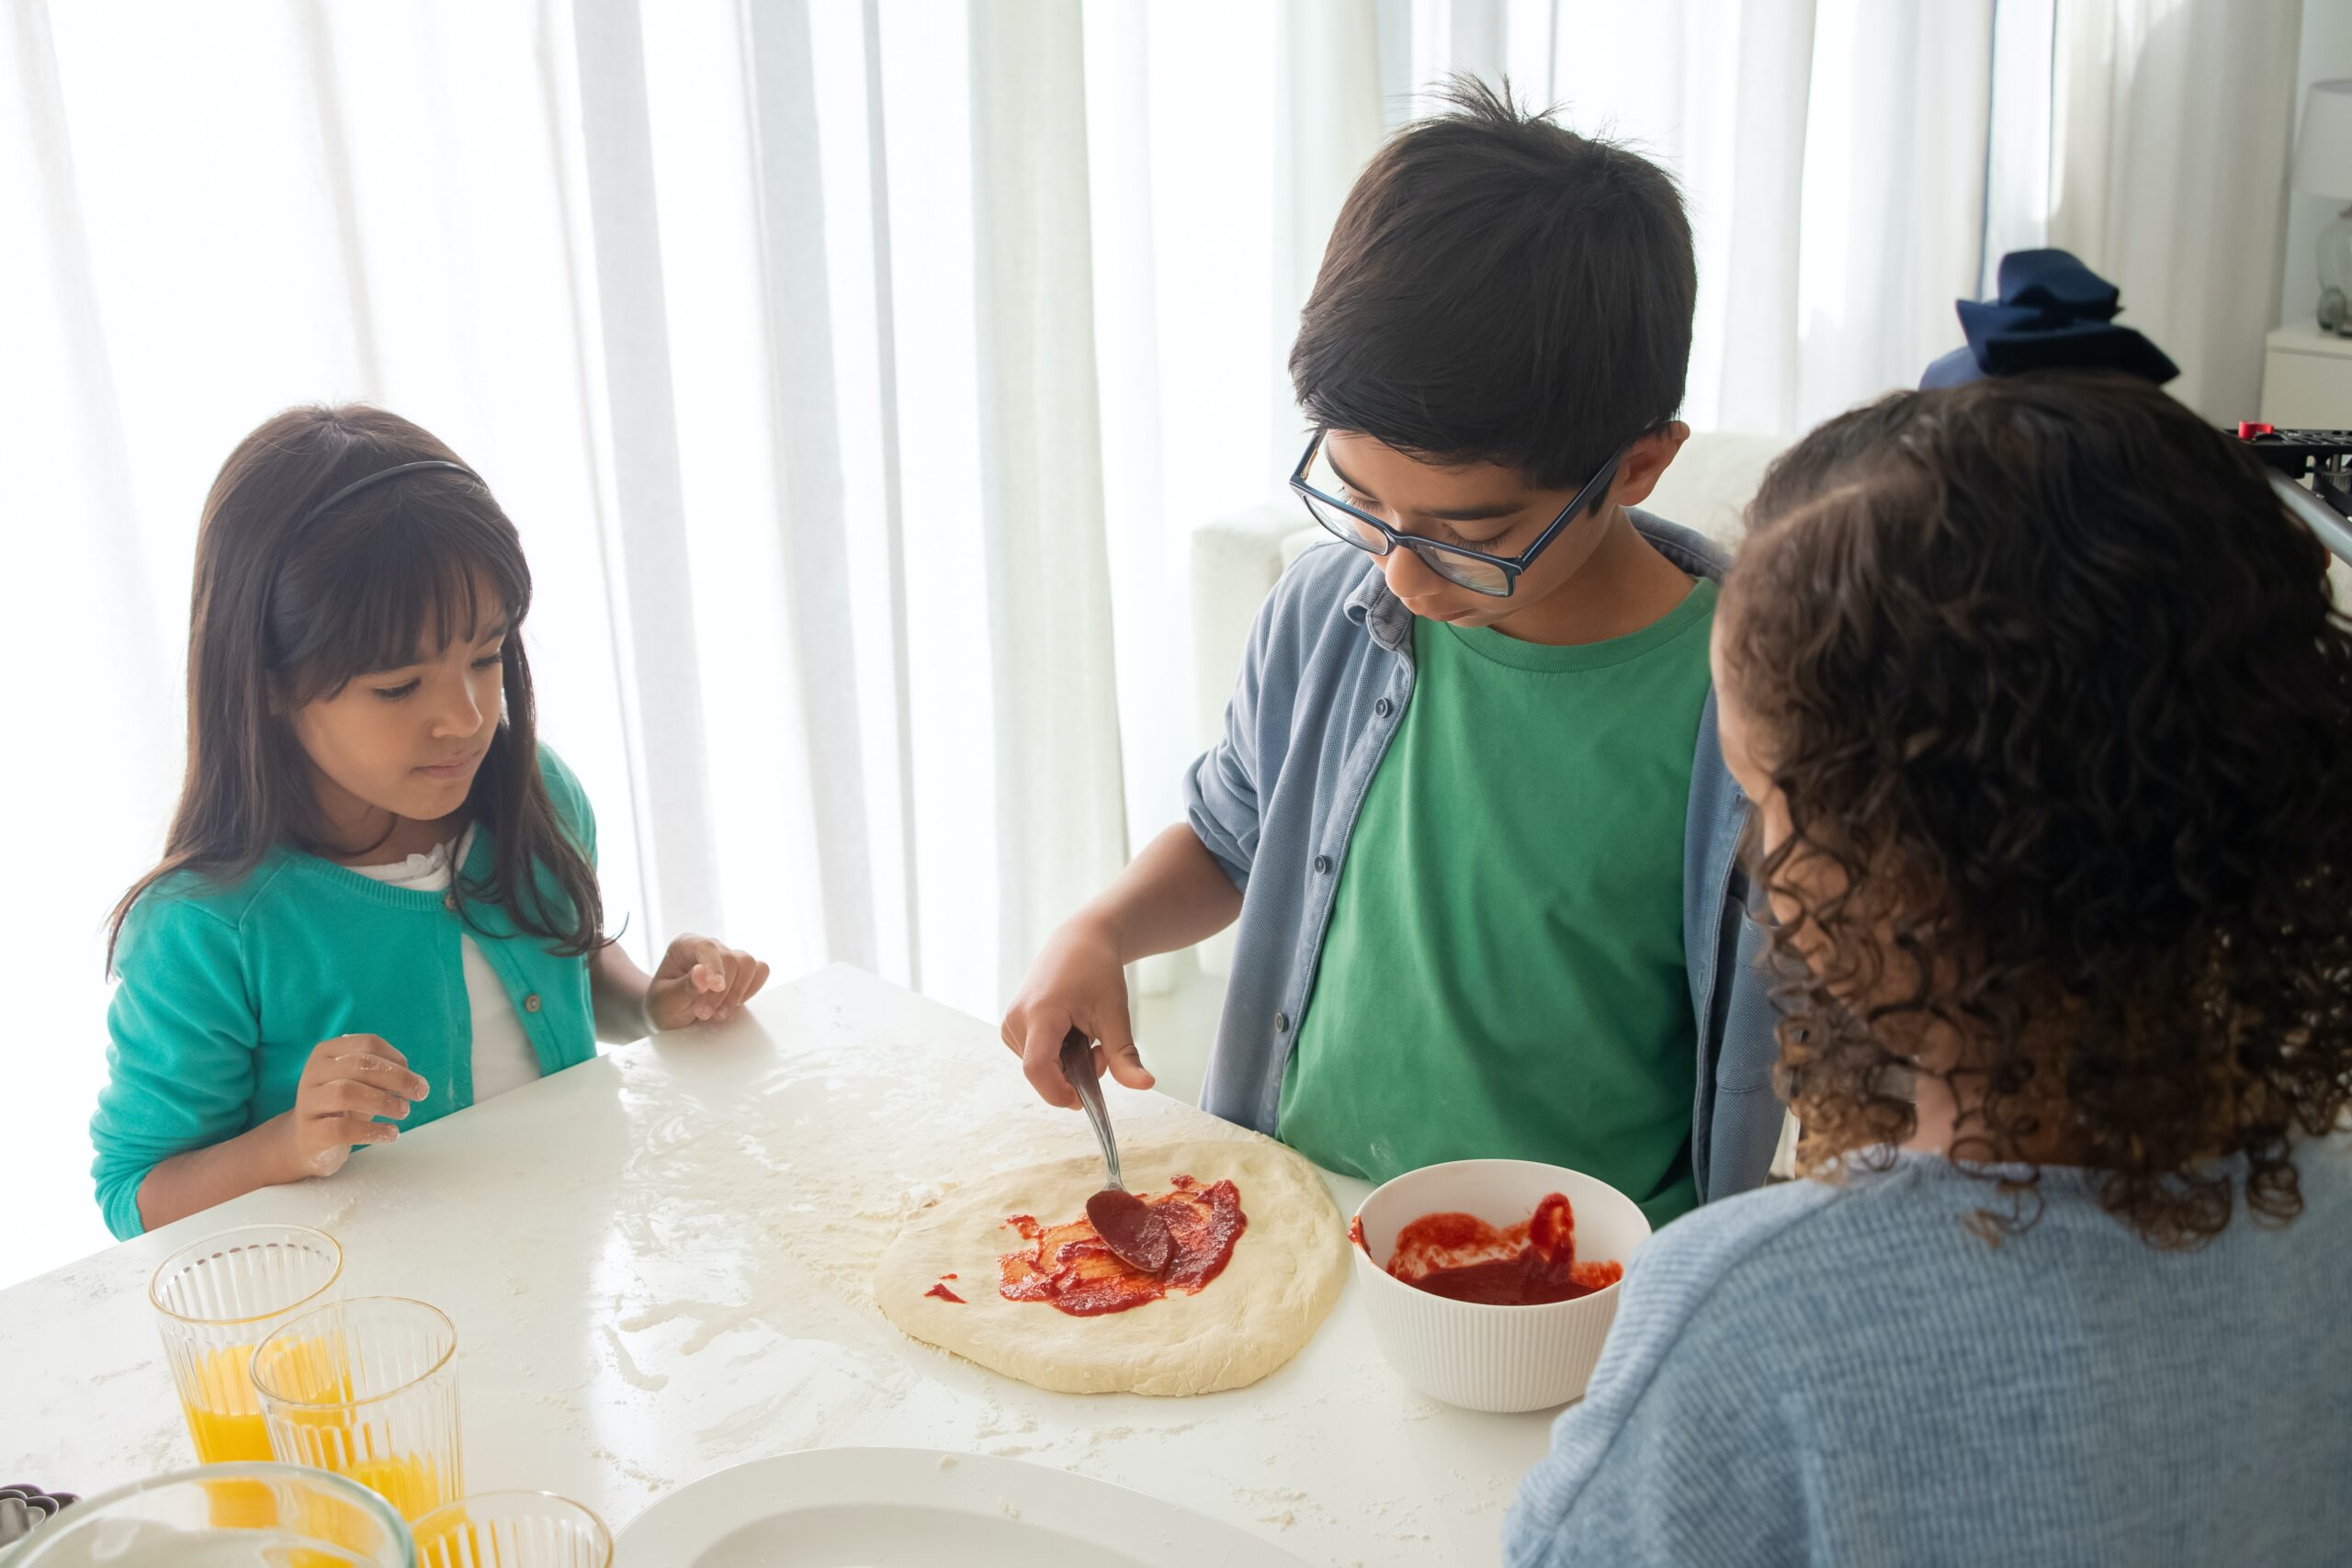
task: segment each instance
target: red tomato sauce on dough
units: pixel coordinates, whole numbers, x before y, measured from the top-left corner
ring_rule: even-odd
[[[1174,1178],[1169,1193],[1138,1195],[1166,1220],[1174,1246],[1169,1267],[1157,1276],[1139,1270],[1112,1254],[1085,1217],[1046,1227],[1029,1215],[1012,1215],[1004,1223],[1015,1228],[1028,1246],[1000,1256],[1000,1295],[1013,1302],[1044,1302],[1070,1315],[1091,1316],[1129,1310],[1159,1299],[1174,1290],[1197,1294],[1223,1272],[1248,1222],[1233,1181],[1224,1179],[1204,1187],[1188,1175]]]

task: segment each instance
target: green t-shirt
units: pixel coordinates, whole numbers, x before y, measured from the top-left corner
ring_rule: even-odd
[[[1698,726],[1710,684],[1708,642],[1716,588],[1702,580],[1672,612],[1642,631],[1598,644],[1555,648],[1421,619],[1413,626],[1418,683],[1400,728],[1374,776],[1351,836],[1309,1004],[1285,1071],[1278,1111],[1279,1138],[1325,1167],[1378,1182],[1427,1164],[1470,1157],[1520,1157],[1563,1165],[1602,1179],[1638,1201],[1656,1225],[1696,1204],[1690,1155],[1697,1043],[1681,926],[1685,819]]]

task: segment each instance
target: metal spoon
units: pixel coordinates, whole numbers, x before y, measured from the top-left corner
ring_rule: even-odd
[[[1128,1191],[1124,1185],[1116,1145],[1099,1084],[1099,1071],[1091,1039],[1084,1031],[1073,1028],[1065,1038],[1059,1055],[1060,1070],[1078,1094],[1102,1147],[1110,1185],[1087,1200],[1088,1219],[1111,1253],[1136,1269],[1156,1276],[1167,1268],[1174,1252],[1174,1242],[1164,1217]]]

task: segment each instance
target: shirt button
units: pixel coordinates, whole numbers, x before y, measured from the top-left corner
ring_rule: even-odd
[[[1374,710],[1376,716],[1386,717],[1392,711],[1393,705],[1389,699],[1383,697],[1375,702]]]
[[[459,899],[457,892],[453,891],[445,897],[444,903],[445,908],[455,913],[459,908]]]
[[[1290,1027],[1290,1021],[1286,1012],[1278,1011],[1275,1020],[1275,1026],[1278,1033],[1288,1033]]]
[[[525,1010],[529,1012],[535,1013],[540,1010],[542,1006],[541,998],[537,994],[527,995],[525,1000]]]
[[[1329,856],[1318,854],[1315,859],[1313,863],[1315,871],[1319,874],[1329,874],[1331,868],[1331,862]]]

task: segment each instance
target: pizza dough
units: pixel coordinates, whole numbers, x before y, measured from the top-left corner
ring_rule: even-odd
[[[1292,1151],[1268,1139],[1248,1135],[1122,1147],[1127,1184],[1137,1192],[1165,1192],[1176,1175],[1235,1182],[1248,1224],[1225,1270],[1196,1295],[1179,1292],[1131,1310],[1091,1317],[1071,1316],[1045,1303],[1007,1302],[999,1292],[999,1257],[1023,1245],[1006,1219],[1025,1213],[1048,1224],[1082,1215],[1085,1200],[1104,1184],[1102,1162],[1094,1153],[1015,1169],[969,1184],[910,1214],[876,1268],[873,1289],[881,1310],[903,1332],[1004,1374],[1055,1392],[1193,1395],[1247,1385],[1280,1368],[1306,1345],[1336,1301],[1349,1268],[1344,1224],[1314,1169]],[[959,1303],[926,1293],[947,1274]]]

